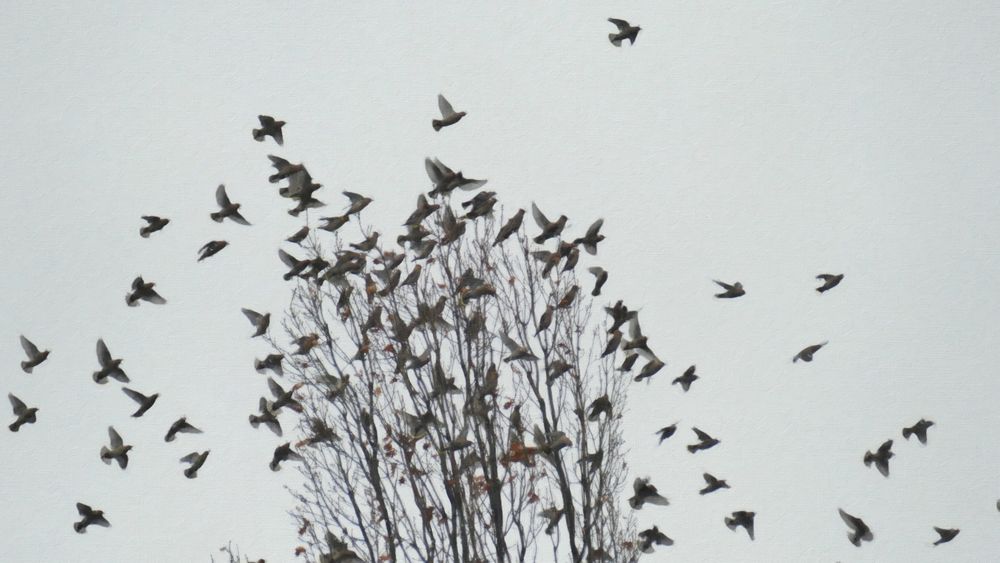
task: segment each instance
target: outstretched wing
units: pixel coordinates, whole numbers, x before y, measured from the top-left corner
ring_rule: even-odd
[[[197,459],[200,454],[196,451],[184,456],[180,458],[179,462],[186,463],[194,463]]]
[[[241,310],[251,323],[255,326],[260,322],[263,316],[255,311],[251,310],[247,308],[242,308]]]
[[[238,211],[232,213],[229,217],[235,222],[246,226],[250,226],[252,224]]]
[[[112,362],[112,358],[110,353],[103,339],[98,339],[96,347],[96,351],[99,362],[102,367],[106,366]]]
[[[620,32],[627,30],[631,26],[627,21],[619,19],[613,18],[608,18],[608,21],[612,23],[617,27]]]
[[[603,219],[598,219],[589,227],[586,233],[586,238],[590,239],[594,239],[598,236],[599,232],[603,225]]]
[[[21,345],[27,355],[32,358],[40,353],[38,349],[32,342],[22,335],[21,334],[20,340]]]
[[[275,121],[272,116],[264,115],[259,115],[258,118],[262,127],[267,128],[273,127],[275,125]]]
[[[226,193],[225,186],[221,183],[217,188],[216,194],[216,198],[217,204],[221,207],[227,207],[231,205],[231,203]]]
[[[349,198],[349,199],[352,204],[359,200],[363,199],[364,196],[357,193],[347,191],[343,191],[342,194]]]
[[[281,397],[285,392],[283,388],[272,378],[268,378],[268,385],[270,390],[275,397]]]
[[[441,113],[443,118],[447,118],[451,116],[455,113],[452,106],[446,99],[444,96],[439,94],[438,97],[438,101],[439,109]]]
[[[17,397],[10,393],[9,392],[8,397],[10,402],[13,409],[13,413],[17,416],[19,416],[27,410],[26,404]]]
[[[730,284],[717,280],[713,280],[714,282],[724,289],[728,291],[734,289],[734,286]]]
[[[279,257],[284,264],[289,267],[294,268],[298,266],[299,260],[294,257],[285,251],[280,248],[278,252]]]
[[[696,427],[693,427],[692,430],[697,435],[700,440],[705,441],[713,440],[713,437],[701,430]]]
[[[119,448],[123,445],[123,441],[121,437],[113,427],[109,425],[108,432],[111,448]]]
[[[139,404],[143,404],[149,398],[142,394],[127,387],[123,387],[122,390],[126,395]]]
[[[547,219],[534,202],[532,202],[532,215],[538,227],[542,229],[546,229],[551,222]]]

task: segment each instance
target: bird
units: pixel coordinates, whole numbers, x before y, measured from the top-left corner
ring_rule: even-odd
[[[823,347],[828,344],[828,340],[817,344],[808,346],[800,351],[794,356],[792,360],[794,364],[800,360],[807,363],[813,361],[814,354],[818,352]]]
[[[255,331],[251,338],[265,335],[269,326],[270,320],[270,313],[266,313],[262,314],[247,308],[241,308],[242,313],[246,316],[255,329]]]
[[[676,423],[659,429],[656,433],[659,437],[658,445],[663,443],[664,440],[668,439],[674,435],[677,429]]]
[[[567,292],[560,300],[556,306],[556,309],[565,309],[570,307],[574,301],[580,289],[578,285],[573,285]]]
[[[283,276],[283,280],[287,281],[296,276],[300,275],[310,264],[310,260],[301,260],[279,248],[278,253],[280,260],[290,269]]]
[[[745,291],[741,282],[736,282],[731,284],[717,280],[712,280],[726,291],[715,294],[715,298],[722,298],[726,299],[737,298],[745,295]]]
[[[186,417],[181,417],[171,425],[165,437],[165,442],[172,442],[178,433],[201,433],[203,432],[186,421]]]
[[[609,22],[615,25],[618,29],[617,33],[609,33],[609,41],[616,47],[620,47],[623,40],[628,39],[633,46],[641,27],[637,26],[633,26],[624,20],[612,18],[608,18]]]
[[[158,392],[148,396],[127,387],[122,387],[122,391],[129,397],[139,404],[139,408],[130,416],[135,417],[140,417],[154,405],[159,396]]]
[[[673,545],[674,541],[663,533],[659,531],[658,527],[654,525],[653,527],[639,532],[639,550],[644,553],[654,553],[653,545],[669,546]]]
[[[283,179],[290,178],[298,174],[308,173],[304,165],[300,163],[294,164],[283,158],[268,154],[268,158],[271,162],[272,167],[276,169],[276,173],[268,177],[269,183],[275,183],[279,182]],[[281,195],[290,197],[293,193],[287,192]]]
[[[415,209],[411,214],[403,225],[408,227],[413,226],[418,226],[427,218],[440,208],[440,204],[430,204],[423,193],[420,193],[417,199],[417,204]]]
[[[519,209],[500,229],[493,243],[494,247],[508,239],[509,237],[521,227],[525,210],[523,209]]]
[[[438,104],[441,115],[441,119],[436,119],[432,120],[432,125],[435,131],[440,131],[440,129],[457,123],[467,114],[465,111],[455,112],[452,106],[443,95],[438,94]]]
[[[590,226],[583,237],[578,238],[573,241],[573,245],[582,244],[586,252],[591,255],[596,255],[598,242],[599,243],[606,238],[602,235],[598,233],[603,225],[603,219],[598,219]]]
[[[352,214],[357,214],[371,203],[373,199],[354,192],[342,191],[344,196],[348,197],[350,204],[347,210],[344,214],[344,218]]]
[[[285,357],[281,354],[270,354],[262,360],[255,360],[254,366],[256,372],[261,373],[267,370],[271,370],[279,376],[283,376],[283,368],[282,363]]]
[[[98,339],[96,347],[96,352],[101,369],[92,373],[92,377],[94,381],[100,384],[106,383],[108,377],[110,377],[124,383],[128,383],[130,381],[127,375],[120,367],[122,359],[113,359],[103,339]]]
[[[296,412],[302,413],[303,409],[302,405],[295,399],[294,394],[303,384],[301,382],[294,385],[287,391],[282,388],[273,378],[268,378],[268,386],[275,399],[271,407],[274,411],[278,411],[283,407],[287,406]]]
[[[692,431],[697,435],[701,442],[687,446],[688,451],[693,454],[700,450],[706,450],[711,448],[721,442],[696,427],[692,428]]]
[[[922,418],[911,427],[902,428],[902,436],[908,440],[911,435],[915,435],[921,444],[927,444],[927,430],[936,423]]]
[[[438,243],[442,247],[450,244],[456,241],[464,235],[467,225],[465,219],[457,219],[450,207],[446,205],[441,218],[442,235]]]
[[[128,462],[128,453],[134,446],[124,444],[123,440],[116,430],[112,426],[108,426],[108,431],[110,446],[102,446],[100,452],[100,459],[109,466],[112,460],[116,460],[122,469],[126,469]]]
[[[287,123],[284,121],[276,120],[272,117],[267,115],[258,115],[258,119],[262,127],[253,129],[252,133],[255,141],[263,142],[266,136],[271,136],[279,146],[283,146],[283,140],[282,127]]]
[[[517,343],[504,333],[500,333],[499,335],[503,344],[508,349],[510,353],[503,361],[508,362],[519,360],[530,361],[537,361],[539,358],[535,356],[529,346]]]
[[[587,473],[588,476],[598,469],[599,469],[603,461],[604,454],[603,449],[599,449],[595,452],[581,456],[577,463],[581,465],[583,470]],[[589,463],[589,469],[587,466]]]
[[[680,376],[673,380],[672,384],[680,384],[684,392],[688,391],[692,383],[700,377],[694,373],[696,368],[693,364]]]
[[[249,226],[250,224],[242,215],[239,211],[241,204],[231,202],[228,196],[224,185],[220,184],[217,188],[216,193],[216,201],[221,210],[209,214],[213,221],[220,223],[227,217],[233,221],[240,224]]]
[[[326,443],[335,443],[341,439],[326,423],[322,418],[312,417],[309,421],[310,434],[301,442],[296,446],[305,445],[312,446],[317,444]]]
[[[9,430],[13,432],[18,432],[22,425],[36,422],[36,414],[39,409],[35,407],[29,407],[20,399],[11,393],[8,393],[8,398],[12,407],[13,413],[16,417],[15,421],[8,426]]]
[[[729,529],[735,531],[736,528],[740,526],[744,527],[752,542],[754,539],[754,526],[755,512],[742,510],[738,511],[734,511],[730,517],[724,518],[724,522]]]
[[[620,348],[623,335],[621,332],[616,330],[617,331],[612,332],[608,342],[607,342],[606,346],[601,355],[602,358],[614,353],[618,349]]]
[[[557,528],[560,521],[565,512],[561,509],[554,506],[543,509],[539,514],[548,521],[545,531],[546,535],[552,535]]]
[[[182,463],[186,463],[190,464],[183,472],[186,478],[193,479],[197,477],[198,470],[203,466],[211,450],[207,450],[200,453],[196,451],[186,455],[178,460]]]
[[[546,306],[545,310],[540,317],[537,326],[535,337],[550,327],[554,314],[554,308],[551,304]]]
[[[622,365],[617,368],[616,367],[617,371],[630,371],[633,367],[637,360],[639,356],[637,353],[632,353],[630,354],[626,353]]]
[[[934,529],[940,536],[938,540],[932,544],[936,546],[945,543],[949,542],[953,539],[959,534],[960,530],[956,528],[957,529],[948,529],[940,528],[935,526]]]
[[[286,442],[275,449],[269,466],[272,471],[280,471],[280,463],[284,461],[302,461],[303,459],[300,455],[292,450],[290,443]]]
[[[711,474],[706,472],[707,473],[703,473],[703,478],[706,482],[706,486],[698,492],[701,495],[705,495],[724,488],[728,489],[730,487],[725,480],[717,478]]]
[[[149,302],[155,304],[165,304],[166,300],[155,291],[155,282],[145,282],[141,275],[133,280],[131,287],[132,291],[127,294],[126,299],[127,306],[133,307],[138,306],[140,300]]]
[[[536,204],[532,203],[532,214],[537,226],[543,231],[533,239],[536,244],[541,244],[550,239],[559,236],[564,228],[568,219],[565,215],[561,215],[555,222],[549,220],[540,210]]]
[[[325,223],[317,228],[330,232],[336,232],[341,227],[349,222],[349,216],[346,214],[340,216],[322,217],[319,220]]]
[[[841,283],[844,277],[844,274],[820,274],[815,277],[824,283],[819,287],[815,290],[821,294],[832,289]]]
[[[622,350],[627,352],[632,351],[648,359],[656,357],[648,346],[648,338],[643,335],[637,316],[629,320],[629,340],[622,345]]]
[[[20,339],[20,343],[28,359],[20,362],[21,368],[26,373],[31,374],[35,368],[47,359],[51,350],[40,351],[37,346],[21,334]]]
[[[662,369],[667,364],[655,356],[647,362],[633,379],[636,382],[641,382],[642,380],[650,378]]]
[[[550,384],[554,383],[557,379],[572,369],[573,365],[561,358],[557,358],[548,365],[546,383]]]
[[[638,311],[634,310],[630,311],[627,306],[623,304],[622,300],[617,301],[613,307],[605,307],[605,310],[612,319],[612,325],[607,331],[609,334],[620,328],[624,324],[637,317]]]
[[[256,428],[262,423],[266,425],[272,432],[278,436],[282,436],[282,428],[278,419],[276,409],[274,409],[273,404],[262,396],[259,400],[259,414],[250,414],[249,421],[252,427]]]
[[[78,533],[85,533],[88,526],[93,525],[104,527],[110,527],[111,525],[104,515],[103,510],[96,510],[85,504],[77,502],[76,506],[79,514],[82,518],[79,522],[75,522],[73,526],[74,530]]]
[[[894,455],[891,451],[893,440],[889,439],[880,446],[874,454],[870,451],[865,453],[863,460],[866,467],[870,467],[874,463],[876,467],[883,476],[889,477],[889,461]]]
[[[605,394],[591,402],[588,408],[589,412],[587,418],[591,422],[599,420],[600,416],[602,413],[606,415],[606,417],[610,418],[612,414],[612,403],[608,395]]]
[[[873,532],[869,527],[862,519],[852,515],[838,508],[838,512],[845,523],[851,529],[848,534],[849,541],[854,545],[860,547],[863,541],[873,541]]]
[[[170,221],[170,219],[149,215],[145,215],[141,217],[147,224],[141,227],[139,233],[142,238],[148,238],[151,234],[164,228]]]
[[[199,249],[199,255],[198,262],[215,255],[230,244],[224,240],[211,240]]]
[[[359,243],[350,243],[350,247],[360,252],[368,252],[375,248],[380,235],[379,231],[374,231],[367,238]]]
[[[659,494],[656,487],[650,483],[650,478],[636,478],[633,484],[634,495],[627,500],[629,504],[634,510],[639,510],[647,503],[663,506],[669,505],[668,499]]]
[[[432,197],[447,194],[456,189],[461,189],[465,191],[469,191],[480,188],[489,181],[484,180],[465,178],[461,171],[456,172],[449,168],[436,158],[425,158],[425,170],[435,187],[427,194]]]
[[[300,244],[308,235],[310,231],[310,227],[306,226],[302,226],[296,233],[285,239],[288,242],[296,244]]]
[[[588,270],[596,278],[594,287],[591,293],[592,296],[600,296],[602,288],[608,280],[608,272],[599,266],[589,267]]]

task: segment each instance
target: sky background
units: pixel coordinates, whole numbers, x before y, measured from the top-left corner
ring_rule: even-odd
[[[633,386],[627,425],[633,474],[650,477],[673,504],[640,511],[640,527],[656,524],[677,542],[650,561],[986,561],[1000,553],[998,394],[1000,275],[1000,35],[1000,10],[994,2],[774,2],[754,3],[506,3],[502,6],[462,3],[191,2],[42,4],[10,0],[0,21],[0,142],[4,183],[0,216],[0,356],[8,367],[3,389],[40,408],[38,424],[0,436],[4,507],[0,512],[0,554],[9,562],[203,561],[229,540],[268,562],[292,561],[296,526],[286,514],[294,468],[272,473],[267,466],[277,438],[246,423],[266,385],[251,363],[266,354],[239,307],[280,314],[290,296],[275,249],[299,227],[268,182],[268,152],[307,163],[333,215],[346,188],[374,197],[365,218],[393,234],[427,183],[422,160],[431,155],[473,177],[485,177],[509,209],[537,204],[550,216],[567,213],[574,233],[603,216],[607,238],[596,261],[612,272],[604,294],[640,308],[644,331],[668,367],[647,385]],[[139,420],[116,382],[100,388],[90,380],[98,337],[103,337],[141,392],[162,392],[158,405]],[[128,471],[105,466],[97,457],[110,423],[134,446]],[[217,184],[225,183],[253,227],[209,221]],[[123,297],[138,273],[155,282],[169,304],[126,308]],[[287,120],[284,148],[250,139],[259,112]],[[889,437],[897,440],[889,480],[862,465],[862,455]],[[859,549],[848,543],[837,507],[865,518],[876,540]],[[21,333],[54,352],[31,377],[19,371]],[[105,510],[114,527],[74,534],[77,500]],[[757,542],[723,527],[722,517],[739,508],[757,511]],[[434,133],[438,92],[469,114],[459,125]],[[611,47],[609,16],[643,26],[635,47]],[[937,422],[926,447],[902,440],[899,430],[925,416]],[[196,480],[184,479],[178,457],[209,447],[213,452]],[[162,442],[168,424],[184,413],[206,433]],[[748,294],[737,301],[714,300],[712,278],[745,283]],[[711,451],[687,454],[694,424],[722,440]],[[146,241],[137,234],[144,213],[167,216],[172,224]],[[728,480],[733,489],[699,498],[703,470]],[[686,395],[669,382],[692,363],[702,377]],[[231,247],[198,264],[196,250],[210,239],[229,239]],[[845,272],[842,286],[818,296],[814,275]],[[829,339],[812,364],[790,363],[798,349]],[[934,525],[963,529],[951,544],[933,548]],[[675,421],[682,428],[658,449],[653,431]]]

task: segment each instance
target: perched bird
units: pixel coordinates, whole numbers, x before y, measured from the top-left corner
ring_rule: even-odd
[[[596,278],[594,287],[591,293],[592,296],[600,296],[602,288],[608,280],[608,272],[599,266],[589,267],[588,270]]]
[[[744,511],[734,511],[730,517],[724,518],[724,522],[729,529],[735,531],[736,528],[740,526],[744,527],[752,541],[754,540],[754,524],[755,512],[751,511]]]
[[[632,379],[636,382],[641,382],[642,380],[650,378],[662,369],[667,364],[655,356],[645,364],[640,371],[641,372]]]
[[[250,338],[258,337],[266,334],[269,326],[270,318],[270,313],[262,314],[247,308],[242,308],[241,311],[251,323],[255,329],[255,333]]]
[[[20,339],[21,345],[28,359],[20,362],[21,367],[23,371],[30,374],[33,370],[36,367],[46,360],[50,353],[50,350],[40,351],[35,344],[21,334]]]
[[[612,416],[612,403],[608,395],[605,394],[591,402],[588,408],[589,411],[587,419],[592,422],[599,420],[601,414],[605,414],[608,419]]]
[[[598,242],[599,243],[606,238],[602,235],[598,233],[603,225],[603,219],[597,219],[588,229],[583,237],[578,238],[573,241],[573,245],[582,244],[587,253],[591,255],[596,255]]]
[[[639,510],[647,503],[664,506],[669,505],[668,499],[659,494],[655,486],[651,484],[649,478],[636,478],[633,484],[634,494],[628,501],[629,505],[634,509]]]
[[[128,377],[120,367],[122,359],[113,359],[103,339],[98,339],[96,347],[96,351],[101,369],[94,372],[92,376],[94,381],[100,384],[106,383],[108,377],[110,377],[124,383],[128,383],[130,381]]]
[[[960,530],[956,528],[957,529],[945,529],[934,526],[934,530],[939,534],[939,539],[932,544],[936,546],[945,543],[949,542],[953,539],[959,534]]]
[[[715,298],[737,298],[746,294],[741,282],[737,282],[730,284],[717,280],[712,280],[726,291],[715,294]]]
[[[138,306],[140,300],[146,301],[155,304],[165,304],[166,300],[155,291],[155,282],[145,282],[140,275],[133,280],[131,287],[132,291],[127,294],[126,299],[127,306],[133,307]]]
[[[319,220],[325,223],[317,228],[330,232],[335,232],[341,227],[349,222],[349,216],[346,214],[341,216],[321,217]]]
[[[609,33],[609,41],[616,47],[620,47],[623,40],[628,39],[632,46],[641,28],[642,27],[630,25],[627,21],[613,18],[608,18],[609,22],[615,25],[618,29],[617,33]]]
[[[851,529],[848,533],[849,541],[854,545],[859,547],[863,541],[873,541],[873,534],[871,530],[863,520],[848,513],[841,509],[838,509],[839,514],[847,526]]]
[[[551,305],[547,305],[545,310],[540,317],[538,322],[536,331],[535,336],[538,336],[542,332],[549,328],[551,324],[553,318],[554,312],[554,307]]]
[[[159,396],[158,392],[148,396],[131,389],[127,387],[123,387],[122,390],[126,395],[139,404],[139,408],[130,416],[135,417],[140,417],[154,405]]]
[[[115,459],[123,470],[128,466],[128,453],[134,446],[124,444],[123,440],[116,430],[112,426],[108,426],[108,431],[110,446],[102,446],[100,452],[100,458],[105,464],[110,465],[111,461]]]
[[[808,346],[796,354],[793,358],[793,364],[800,360],[807,363],[812,361],[814,354],[826,345],[829,341],[825,341],[818,344]]]
[[[241,204],[231,202],[228,196],[224,185],[220,184],[217,188],[216,193],[216,200],[217,204],[221,209],[217,212],[211,213],[210,216],[213,221],[221,223],[227,217],[237,223],[244,225],[250,225],[250,223],[241,215],[239,211]]]
[[[556,309],[565,309],[570,307],[574,301],[580,289],[578,285],[573,285],[569,290],[560,300],[556,306]]]
[[[469,430],[468,422],[457,435],[446,442],[441,449],[441,452],[453,452],[462,450],[472,445],[474,443],[468,438]]]
[[[913,426],[902,429],[902,434],[904,438],[908,440],[911,435],[915,435],[921,444],[926,444],[927,440],[927,430],[936,423],[922,418],[916,423]]]
[[[264,371],[269,370],[282,377],[283,373],[283,368],[282,363],[285,357],[281,354],[270,354],[262,360],[255,360],[254,366],[256,371],[259,373],[264,373]]]
[[[441,119],[436,119],[432,120],[432,125],[435,131],[439,131],[440,129],[458,123],[466,114],[466,112],[455,112],[451,104],[446,100],[444,96],[439,94],[438,97],[438,105],[442,116]]]
[[[291,236],[284,240],[291,243],[299,244],[309,235],[310,229],[308,226],[303,226]]]
[[[199,249],[199,255],[198,262],[215,255],[230,244],[224,240],[211,240]]]
[[[83,518],[78,522],[74,523],[73,528],[78,533],[85,533],[88,526],[93,525],[104,527],[110,527],[109,521],[105,518],[103,510],[95,510],[85,504],[77,502],[76,505],[79,515]]]
[[[701,495],[705,495],[724,488],[728,489],[730,487],[725,480],[719,479],[709,473],[703,473],[703,478],[706,482],[706,486],[698,492]]]
[[[557,358],[548,365],[546,383],[551,384],[555,382],[560,377],[572,369],[573,365],[561,358]]]
[[[190,464],[183,472],[186,478],[193,479],[197,477],[198,470],[203,466],[211,450],[207,450],[200,453],[196,451],[186,455],[178,460],[182,463],[186,463]]]
[[[9,430],[17,433],[22,425],[36,422],[36,414],[39,409],[35,407],[29,407],[22,401],[11,393],[9,393],[8,398],[11,404],[13,412],[16,418],[15,421],[8,426]]]
[[[656,433],[659,437],[658,445],[661,444],[664,440],[668,439],[674,435],[677,429],[676,423],[660,429]]]
[[[540,454],[555,465],[558,452],[562,449],[572,445],[572,441],[562,430],[553,430],[549,432],[543,432],[536,424],[532,432],[534,440]]]
[[[875,453],[869,451],[865,453],[863,460],[866,467],[870,467],[874,463],[876,467],[883,476],[889,477],[889,461],[894,455],[891,451],[893,440],[891,439],[886,441],[879,447]]]
[[[500,229],[494,241],[492,246],[495,246],[503,242],[519,229],[523,221],[525,210],[520,208]]]
[[[279,146],[283,146],[283,139],[282,128],[286,122],[284,121],[276,120],[272,117],[267,115],[258,115],[258,117],[261,127],[253,129],[253,139],[259,142],[263,142],[266,136],[271,136]]]
[[[357,214],[371,203],[374,200],[370,198],[357,193],[346,191],[342,191],[344,196],[348,197],[350,204],[344,215],[346,217],[352,214]]]
[[[286,461],[302,461],[303,459],[299,454],[293,451],[290,443],[286,443],[277,447],[274,451],[272,459],[269,466],[272,471],[279,471],[281,462]]]
[[[673,380],[672,384],[680,384],[684,392],[688,391],[692,383],[700,377],[694,373],[696,368],[693,364],[680,376]]]
[[[832,289],[841,283],[844,277],[844,274],[820,274],[815,277],[824,283],[819,287],[815,290],[821,294]]]
[[[503,344],[508,349],[510,353],[503,361],[508,362],[519,360],[528,361],[537,361],[539,358],[535,356],[529,346],[517,343],[504,333],[500,333],[499,335]]]
[[[147,224],[141,227],[139,232],[142,238],[148,238],[151,234],[164,228],[171,220],[167,218],[163,218],[156,216],[149,215],[141,217]]]
[[[721,442],[696,427],[692,428],[692,431],[697,435],[701,442],[687,446],[688,451],[693,454],[700,450],[706,450],[711,448]]]
[[[644,553],[654,553],[653,545],[668,546],[673,545],[673,540],[661,532],[656,525],[650,528],[639,532],[639,550]]]
[[[460,189],[468,191],[480,188],[487,183],[487,180],[482,180],[465,178],[461,171],[456,172],[446,166],[437,159],[425,158],[425,169],[434,186],[433,190],[427,194],[432,197],[447,194],[456,189]]]
[[[535,221],[538,226],[543,231],[533,239],[536,244],[541,244],[550,239],[559,236],[564,228],[568,219],[565,215],[561,215],[555,222],[548,220],[544,214],[539,209],[536,204],[532,203],[532,214]]]
[[[284,390],[273,378],[268,378],[268,386],[275,398],[271,408],[276,412],[286,406],[299,413],[303,412],[303,406],[295,399],[294,394],[303,384],[302,382],[297,383],[288,390]]]
[[[173,441],[178,433],[201,433],[203,432],[186,421],[186,417],[181,417],[171,425],[165,437],[165,441],[169,442]]]

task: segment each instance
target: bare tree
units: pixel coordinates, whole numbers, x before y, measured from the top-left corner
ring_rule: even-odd
[[[576,278],[581,246],[593,251],[596,241],[560,239],[563,224],[547,230],[556,246],[552,251],[528,238],[520,210],[512,220],[494,216],[495,195],[486,191],[462,205],[470,212],[456,217],[449,189],[436,188],[436,205],[422,197],[396,250],[360,220],[357,196],[351,193],[352,209],[301,241],[306,255],[283,254],[294,287],[282,337],[267,337],[283,360],[272,359],[272,370],[288,383],[271,387],[277,402],[261,404],[263,414],[292,410],[303,437],[290,451],[305,479],[294,510],[306,558],[321,561],[501,562],[546,560],[633,561],[637,555],[634,517],[622,505],[627,469],[621,419],[625,411],[628,380],[616,367],[620,346],[609,347],[606,315],[595,315],[589,279]],[[345,240],[344,231],[359,228],[357,239]],[[276,455],[275,470],[290,455]]]

